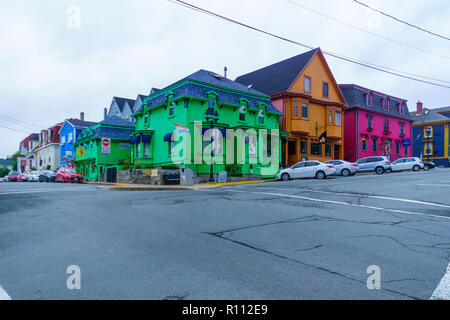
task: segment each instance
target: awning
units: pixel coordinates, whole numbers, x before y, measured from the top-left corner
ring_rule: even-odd
[[[169,133],[164,136],[164,141],[172,141],[172,133]]]
[[[204,135],[206,131],[211,129],[215,130],[219,130],[224,138],[225,136],[226,138],[226,129],[214,128],[202,128],[202,135]],[[214,134],[214,132],[211,133]]]
[[[138,135],[133,137],[132,136],[131,143],[134,144],[135,144],[139,142],[140,141],[140,137],[142,137]]]
[[[151,135],[142,135],[142,139],[141,137],[142,142],[150,142],[151,140]]]

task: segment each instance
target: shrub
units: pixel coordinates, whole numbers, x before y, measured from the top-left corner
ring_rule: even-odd
[[[0,178],[2,178],[8,175],[10,171],[9,169],[5,167],[1,167],[0,170]]]

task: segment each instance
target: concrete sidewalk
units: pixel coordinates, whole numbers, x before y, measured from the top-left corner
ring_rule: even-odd
[[[262,183],[276,180],[272,179],[266,179],[268,180],[247,181],[237,182],[221,183],[213,184],[215,183],[196,184],[191,186],[175,185],[160,185],[138,184],[130,184],[108,183],[104,184],[103,182],[87,182],[85,183],[98,185],[98,188],[109,190],[134,191],[150,191],[173,190],[196,190],[206,188],[212,188],[221,186],[238,185],[258,183]]]

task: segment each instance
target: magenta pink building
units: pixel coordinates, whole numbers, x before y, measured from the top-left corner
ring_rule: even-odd
[[[404,157],[412,156],[411,145],[411,129],[413,120],[410,115],[406,100],[398,98],[376,91],[352,84],[343,84],[339,86],[346,100],[349,109],[345,112],[344,123],[344,160],[353,162],[363,157],[378,156],[386,156],[392,161]]]

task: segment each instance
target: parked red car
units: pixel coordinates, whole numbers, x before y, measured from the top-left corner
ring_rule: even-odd
[[[18,180],[18,178],[20,174],[19,172],[10,172],[8,175],[8,181],[11,182],[17,182]]]
[[[27,174],[23,173],[22,173],[18,176],[17,181],[18,182],[29,182],[29,176]]]
[[[56,176],[56,182],[61,182],[66,183],[70,182],[71,183],[77,182],[75,183],[83,183],[83,177],[80,173],[76,172],[76,170],[68,168],[61,168],[57,171]]]

